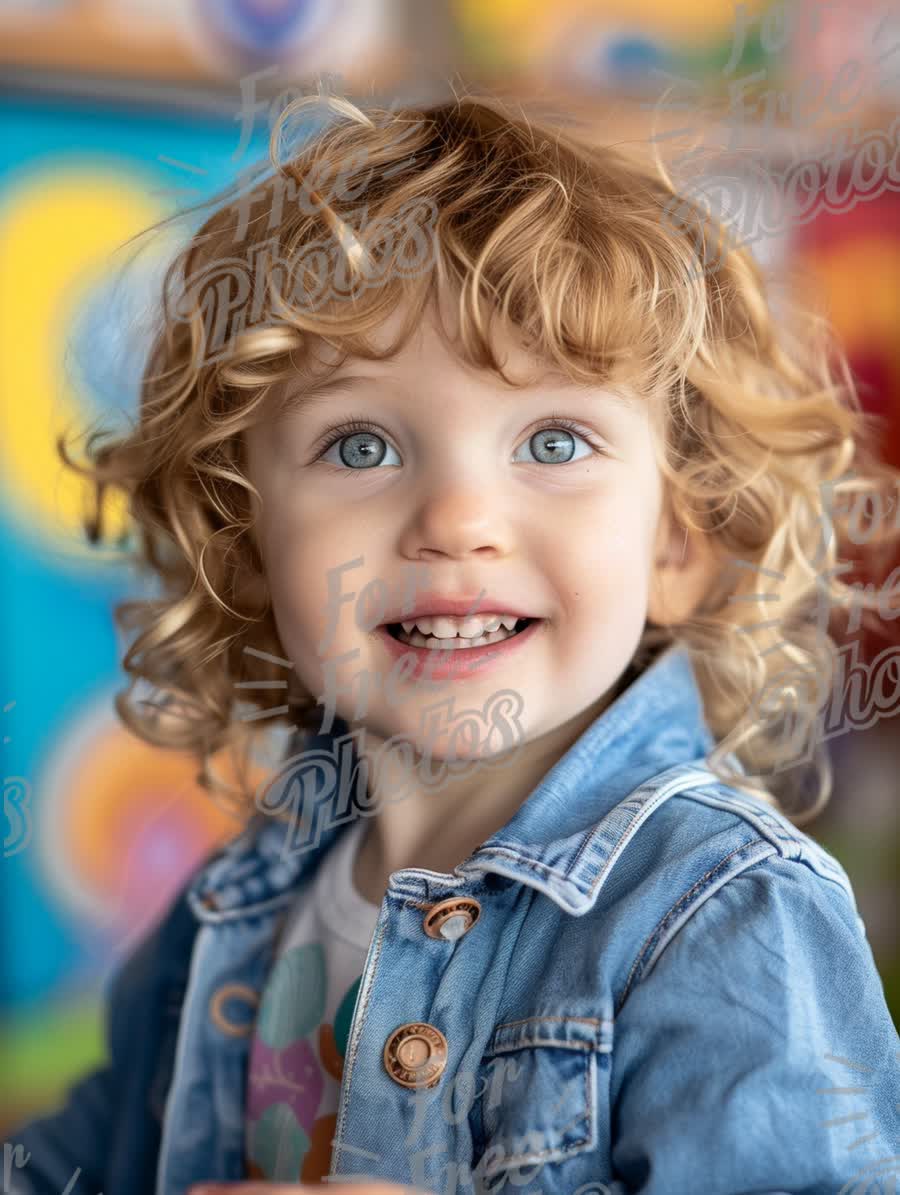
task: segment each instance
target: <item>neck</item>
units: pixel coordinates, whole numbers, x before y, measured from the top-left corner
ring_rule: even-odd
[[[412,866],[444,873],[450,872],[498,829],[504,826],[549,770],[615,697],[615,691],[600,698],[575,718],[542,735],[514,746],[509,752],[491,756],[490,768],[476,762],[456,774],[450,773],[437,785],[423,782],[425,764],[434,769],[436,760],[425,761],[419,754],[402,761],[395,752],[381,762],[376,775],[375,758],[386,740],[371,735],[367,728],[361,756],[369,765],[369,794],[377,812],[368,818],[354,868],[354,883],[361,895],[379,905],[392,872]]]

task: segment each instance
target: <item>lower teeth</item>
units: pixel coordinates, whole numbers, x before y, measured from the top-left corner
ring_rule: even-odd
[[[432,649],[466,650],[470,648],[484,646],[503,641],[519,633],[522,628],[518,628],[512,631],[503,629],[472,639],[466,639],[459,636],[452,638],[446,638],[442,639],[431,636],[427,637],[417,631],[407,633],[401,629],[395,636],[398,640],[408,645]]]

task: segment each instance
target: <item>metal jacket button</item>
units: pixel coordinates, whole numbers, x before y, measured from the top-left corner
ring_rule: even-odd
[[[455,941],[469,931],[478,919],[481,907],[479,901],[473,898],[465,897],[447,899],[433,905],[424,919],[424,929],[427,935],[433,938],[442,938]]]
[[[447,1041],[443,1034],[433,1026],[425,1023],[407,1023],[394,1030],[384,1046],[383,1059],[386,1070],[392,1079],[402,1086],[410,1088],[429,1088],[436,1085],[446,1066],[447,1058]]]

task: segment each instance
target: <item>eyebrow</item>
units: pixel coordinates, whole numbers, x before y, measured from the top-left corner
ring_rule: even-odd
[[[337,393],[351,394],[355,391],[364,390],[373,385],[380,386],[393,381],[389,378],[369,375],[343,374],[311,382],[302,389],[290,390],[283,396],[275,411],[275,419],[280,421],[292,415],[315,409],[326,404],[331,396]],[[554,374],[546,379],[547,389],[559,394],[559,402],[580,393],[586,395],[589,390],[593,390],[589,397],[603,399],[627,408],[633,405],[632,397],[601,385],[594,388],[572,383],[565,375]],[[540,383],[533,383],[527,389],[536,390]],[[523,391],[510,389],[510,396]]]
[[[275,413],[275,418],[280,420],[292,415],[324,405],[335,392],[351,393],[386,380],[364,375],[342,375],[312,382],[301,390],[291,390],[283,396]]]

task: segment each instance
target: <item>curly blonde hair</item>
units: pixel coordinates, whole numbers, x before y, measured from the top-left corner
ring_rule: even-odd
[[[267,702],[249,703],[256,717],[239,715],[239,684],[251,652],[255,681],[283,679],[283,655],[256,544],[242,433],[266,412],[279,384],[311,366],[319,342],[346,356],[384,357],[404,345],[420,313],[442,286],[456,288],[462,359],[505,376],[492,348],[488,324],[498,311],[518,329],[532,350],[582,384],[627,383],[645,395],[658,426],[659,457],[673,511],[682,526],[712,537],[732,561],[691,620],[666,630],[647,625],[634,660],[642,668],[663,645],[679,640],[688,647],[716,746],[709,763],[723,780],[761,796],[801,825],[817,814],[830,796],[830,772],[809,717],[796,732],[795,704],[810,685],[828,694],[834,643],[810,617],[823,571],[830,595],[845,600],[849,589],[832,573],[846,532],[846,510],[823,522],[821,494],[895,494],[898,474],[880,462],[845,359],[821,313],[787,307],[775,318],[760,267],[711,214],[678,191],[662,161],[618,147],[598,147],[580,130],[510,112],[496,97],[466,96],[428,107],[363,110],[340,98],[330,102],[330,119],[288,155],[279,153],[288,123],[322,99],[301,99],[282,112],[252,192],[229,188],[165,274],[158,326],[143,375],[138,424],[125,436],[91,435],[84,467],[72,462],[60,437],[57,450],[94,486],[95,510],[84,526],[95,543],[103,534],[104,494],[119,486],[141,538],[135,561],[162,583],[162,597],[117,605],[116,622],[140,632],[122,660],[132,684],[114,702],[124,723],[151,744],[191,751],[200,761],[199,782],[210,791],[252,808],[250,786],[229,789],[210,768],[213,755],[227,746],[241,761],[258,733]],[[286,701],[274,724],[313,729],[320,713],[292,670]],[[777,769],[786,722],[793,718],[804,785],[815,784],[807,809],[790,808],[796,769]],[[380,355],[366,336],[403,303],[410,314],[396,343]],[[757,696],[783,677],[786,708],[761,719]],[[763,630],[773,623],[764,589],[778,593],[779,643],[762,652]],[[131,691],[142,678],[161,696],[158,702],[137,701]],[[869,549],[886,548],[898,533],[873,527]],[[701,268],[715,246],[715,268]]]

